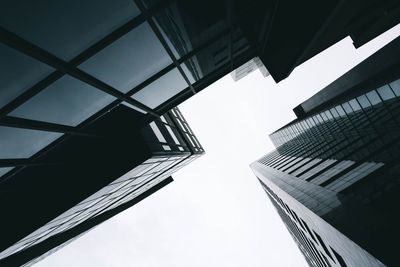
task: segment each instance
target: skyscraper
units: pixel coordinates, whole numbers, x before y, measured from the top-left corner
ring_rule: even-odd
[[[400,237],[398,208],[400,188],[400,126],[399,122],[400,104],[400,56],[400,37],[393,41],[318,93],[295,108],[296,119],[270,135],[276,149],[250,165],[276,209],[311,266],[400,266],[396,243]]]
[[[0,252],[1,262],[19,262],[28,261],[72,238],[147,195],[171,179],[163,175],[165,179],[127,202],[116,202],[106,211],[88,209],[80,202],[103,190],[108,190],[115,180],[126,175],[157,155],[164,155],[157,164],[173,170],[172,165],[191,154],[201,153],[202,149],[182,118],[176,120],[178,133],[169,121],[180,116],[176,106],[257,55],[277,82],[283,79],[298,65],[346,36],[351,35],[357,47],[399,22],[399,3],[394,0],[366,0],[349,3],[342,1],[323,2],[313,1],[305,3],[257,0],[250,3],[242,1],[162,1],[142,0],[24,1],[2,1],[0,11],[0,194],[2,205]],[[167,126],[190,145],[177,145]],[[172,137],[154,139],[158,124],[160,132]],[[72,222],[64,212],[75,214]],[[101,205],[111,204],[105,199]],[[130,190],[137,187],[128,183]],[[158,118],[172,109],[171,113]],[[114,195],[108,196],[115,201]]]
[[[95,137],[89,134],[66,138],[37,158],[32,159],[9,179],[3,180],[1,184],[1,198],[9,204],[1,206],[1,214],[6,218],[2,221],[0,265],[20,265],[36,258],[47,251],[58,247],[70,239],[75,237],[119,212],[131,206],[158,189],[172,181],[171,174],[204,153],[202,148],[178,109],[174,109],[139,130],[134,125],[129,124],[129,118],[135,119],[130,109],[123,104],[92,124],[89,131],[97,132]],[[126,124],[118,124],[118,120],[123,120]],[[1,139],[3,146],[7,139]]]

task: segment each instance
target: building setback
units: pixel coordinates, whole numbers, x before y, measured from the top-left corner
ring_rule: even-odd
[[[277,149],[250,165],[251,167],[295,240],[311,266],[400,266],[396,243],[400,237],[398,205],[400,194],[400,70],[400,38],[397,38],[382,49],[294,109],[298,118],[270,135]]]

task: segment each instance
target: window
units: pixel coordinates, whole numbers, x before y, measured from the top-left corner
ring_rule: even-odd
[[[347,265],[341,255],[337,253],[334,249],[331,248],[340,265],[342,267],[347,267]]]
[[[57,56],[65,60],[69,60],[112,31],[139,14],[139,10],[132,1],[128,0],[98,1],[94,0],[76,1],[63,0],[51,1],[36,1],[24,0],[22,1],[10,1],[2,2],[2,7],[0,11],[0,25],[27,40]]]
[[[65,76],[55,82],[12,112],[11,111],[10,115],[23,118],[55,123],[72,126],[76,126],[104,107],[116,99],[115,98],[85,83],[73,78],[70,76]]]
[[[41,131],[24,129],[5,127],[0,125],[0,158],[28,158],[36,153],[58,138],[63,135],[60,133],[53,133]]]
[[[395,98],[395,96],[393,92],[388,85],[384,85],[386,86],[383,86],[377,89],[378,93],[384,101],[394,98]]]
[[[369,100],[373,106],[374,105],[375,105],[381,102],[382,102],[377,93],[374,89],[373,91],[367,93],[366,95]]]
[[[13,99],[21,94],[52,72],[53,69],[41,63],[2,44],[0,44],[0,68],[1,72],[0,79],[0,84],[1,88],[0,93],[0,108],[12,101]],[[0,12],[4,11],[3,7]]]
[[[173,139],[175,143],[175,144],[179,145],[180,143],[173,131],[170,126],[166,125],[165,125],[168,131]]]
[[[342,106],[340,105],[336,106],[335,108],[340,117],[345,117],[346,114]]]
[[[163,149],[167,151],[170,151],[171,149],[171,147],[167,145],[162,145]]]
[[[166,74],[150,84],[145,87],[138,92],[133,95],[132,97],[145,105],[151,108],[155,108],[188,87],[188,85],[178,70],[175,68]]]
[[[358,97],[357,98],[357,99],[359,102],[362,108],[366,108],[371,106],[371,104],[366,96],[367,95],[362,95]]]
[[[395,95],[399,97],[400,95],[400,79],[397,80],[389,84],[393,91],[394,91]]]
[[[78,67],[108,84],[125,93],[132,89],[167,66],[172,63],[172,61],[159,41],[147,23],[146,22],[134,29],[104,49],[82,64]]]
[[[0,177],[4,175],[13,169],[13,167],[4,167],[0,168]]]
[[[313,231],[319,242],[323,248],[326,254],[334,261],[334,260],[330,252],[326,246],[324,242],[320,236],[314,231]]]
[[[348,102],[353,110],[356,111],[360,110],[361,108],[361,107],[358,103],[356,99],[353,99]]]
[[[155,122],[152,122],[149,124],[151,128],[155,134],[157,138],[160,141],[158,142],[166,143],[166,141],[164,137],[161,132],[157,126]]]

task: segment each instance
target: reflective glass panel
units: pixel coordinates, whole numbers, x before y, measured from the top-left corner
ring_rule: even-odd
[[[0,44],[0,108],[12,101],[15,98],[52,72],[53,69],[39,62],[4,45]]]
[[[163,135],[159,129],[155,122],[152,122],[149,124],[151,128],[155,134],[156,136],[160,143],[161,142],[166,143],[166,141]]]
[[[351,107],[348,102],[344,103],[343,102],[342,106],[347,114],[349,114],[353,113],[353,111]]]
[[[148,24],[143,23],[85,62],[78,67],[108,84],[125,93],[129,91],[173,62]]]
[[[357,99],[359,102],[362,108],[366,108],[371,106],[371,103],[370,103],[365,95],[364,95],[357,97]]]
[[[41,131],[24,129],[15,128],[0,126],[0,158],[27,158],[31,156],[48,145],[63,134],[60,133],[53,133]]]
[[[169,72],[155,81],[144,88],[132,96],[135,99],[142,103],[151,108],[155,108],[163,103],[172,97],[188,87],[188,85],[180,73],[177,69],[174,69]]]
[[[226,3],[219,1],[214,1],[211,10],[209,5],[205,4],[201,1],[171,1],[168,6],[155,15],[154,19],[159,27],[165,40],[177,59],[178,58],[187,54],[195,48],[205,43],[227,29],[229,26],[224,19],[227,17],[219,15],[226,13]],[[156,3],[162,1],[153,1],[145,0],[146,5],[152,6]]]
[[[400,79],[397,80],[389,84],[390,86],[394,92],[396,96],[400,96]]]
[[[163,149],[166,150],[171,150],[170,146],[166,145],[162,145]]]
[[[9,0],[1,1],[2,7],[0,10],[0,24],[5,28],[15,33],[19,36],[61,58],[65,60],[69,60],[125,23],[139,14],[139,11],[132,0],[121,0],[105,1],[89,0],[81,1],[59,0],[48,0],[36,1],[26,0],[19,1]]]
[[[382,102],[376,91],[374,90],[375,91],[368,92],[366,95],[369,100],[373,106],[374,105],[375,105],[381,102]]]
[[[386,86],[383,86],[377,89],[378,92],[381,97],[384,101],[387,100],[394,98],[395,98],[395,96],[391,89],[390,89],[388,85],[384,85]]]
[[[69,76],[65,76],[60,79],[12,112],[11,111],[10,115],[23,118],[36,120],[73,126],[77,125],[116,99],[109,95],[87,84]]]
[[[357,111],[361,109],[361,107],[355,99],[353,99],[349,101],[350,106],[351,106],[354,111]]]
[[[175,144],[179,145],[180,143],[175,134],[171,128],[170,126],[166,125],[165,126],[167,129],[169,133],[173,139],[175,143]]]
[[[335,108],[331,108],[333,109],[330,109],[330,111],[333,116],[333,117],[338,118],[339,116],[339,115]]]
[[[13,169],[13,167],[4,167],[0,168],[0,177],[4,175]]]
[[[341,117],[344,117],[346,114],[343,108],[341,107],[343,106],[338,105],[340,106],[336,106],[336,109],[338,113]]]

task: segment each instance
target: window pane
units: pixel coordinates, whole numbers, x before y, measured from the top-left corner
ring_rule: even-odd
[[[139,14],[139,11],[132,0],[124,0],[102,1],[93,0],[77,1],[64,0],[50,1],[37,1],[25,0],[21,1],[5,0],[2,4],[0,11],[0,24],[5,28],[15,33],[25,39],[37,45],[55,55],[65,60],[69,60],[108,34]]]
[[[85,71],[108,84],[125,93],[141,83],[167,66],[172,63],[172,61],[154,33],[146,22],[139,26],[119,39],[109,46],[82,64],[80,68]]]
[[[346,114],[344,110],[341,105],[337,105],[339,106],[336,106],[336,109],[338,113],[341,117],[344,117]]]
[[[371,106],[371,105],[366,96],[364,95],[357,97],[357,99],[360,103],[362,107],[362,108],[366,108]]]
[[[361,108],[357,101],[354,99],[353,99],[349,101],[349,103],[353,110],[356,111],[360,110]]]
[[[339,115],[335,108],[331,108],[333,109],[330,109],[330,111],[333,116],[333,117],[338,118],[339,116]]]
[[[135,99],[139,101],[147,106],[151,108],[155,108],[183,90],[189,86],[176,68],[172,70],[163,76],[147,86],[132,96]]]
[[[152,122],[149,124],[151,128],[155,134],[157,138],[160,142],[166,143],[166,141],[164,137],[158,127],[155,122]]]
[[[13,116],[36,120],[73,126],[77,125],[110,103],[115,100],[115,98],[89,85],[69,76],[64,76],[14,111],[9,114]]]
[[[170,146],[166,145],[162,145],[163,149],[166,150],[171,150]]]
[[[348,102],[346,102],[342,104],[342,106],[347,114],[349,114],[353,113],[353,111],[351,107]]]
[[[390,85],[392,89],[396,95],[396,96],[400,96],[400,79],[399,79],[391,83],[390,84]]]
[[[383,86],[377,89],[377,90],[379,94],[383,100],[388,100],[394,98],[395,96],[391,89],[390,89],[388,85],[384,85],[386,86]]]
[[[227,30],[229,26],[221,16],[216,16],[213,14],[224,14],[226,11],[226,5],[222,2],[216,0],[213,4],[213,9],[211,13],[209,7],[201,1],[171,1],[169,5],[154,16],[154,19],[158,25],[167,43],[176,57],[182,56],[210,40],[225,30]],[[163,2],[158,0],[156,1],[145,0],[146,5],[151,6],[158,2]],[[207,48],[212,49],[211,54],[215,51],[214,45],[212,45]],[[227,40],[225,40],[224,45],[227,46]]]
[[[367,97],[370,101],[372,105],[375,105],[381,102],[382,102],[378,95],[376,91],[374,90],[375,91],[368,92],[366,95]]]
[[[4,175],[13,169],[13,167],[2,167],[4,168],[0,168],[0,177]]]
[[[4,45],[0,44],[0,88],[0,108],[12,101],[15,98],[51,73],[53,69],[39,62]]]
[[[168,131],[175,143],[175,144],[179,145],[180,143],[173,131],[170,126],[166,125],[164,126],[166,127]]]
[[[325,113],[326,117],[330,120],[334,118],[333,117],[332,115],[329,111],[325,111]]]
[[[22,129],[7,127],[0,126],[0,158],[27,158],[31,156],[55,140],[63,134],[60,133],[53,133],[41,131]]]

